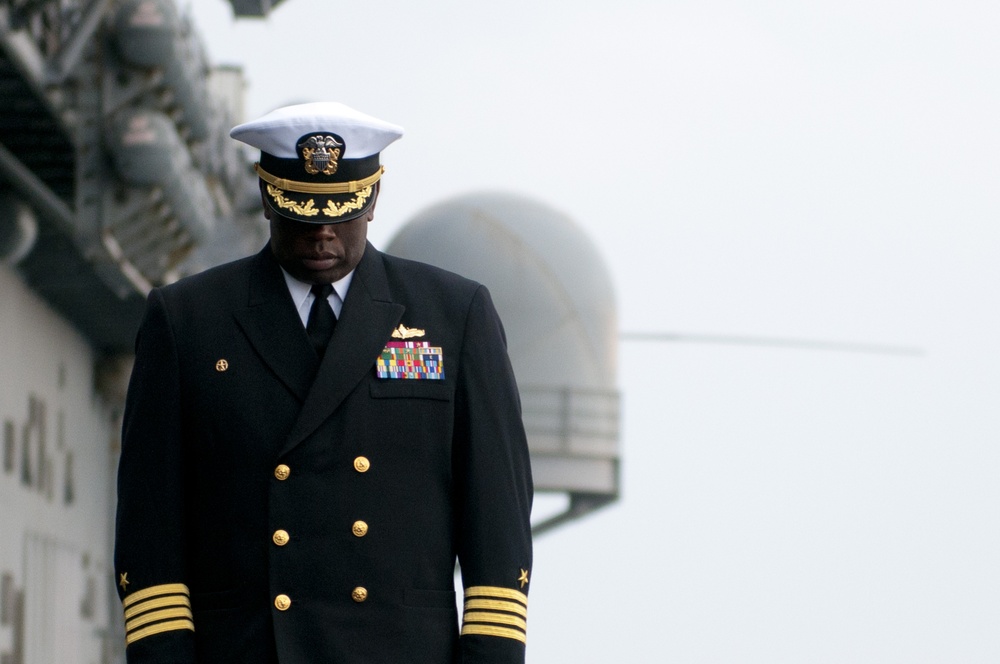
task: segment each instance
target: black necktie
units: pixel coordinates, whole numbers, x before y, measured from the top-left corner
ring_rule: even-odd
[[[337,321],[328,299],[333,290],[331,284],[316,284],[311,287],[311,291],[315,298],[312,304],[306,328],[309,338],[320,359],[322,359],[327,345],[336,325]]]

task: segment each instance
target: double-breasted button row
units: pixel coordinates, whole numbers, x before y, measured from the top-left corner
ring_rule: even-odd
[[[368,458],[364,456],[359,456],[354,459],[353,464],[354,469],[360,473],[365,473],[370,469],[371,464]],[[274,477],[280,481],[287,480],[291,473],[291,470],[289,466],[285,464],[279,464],[274,470]]]
[[[285,546],[291,540],[288,532],[282,529],[277,529],[272,536],[272,541],[279,547]],[[280,611],[287,611],[291,606],[292,602],[289,596],[284,594],[278,594],[274,600],[274,606]],[[369,459],[364,456],[359,456],[354,459],[353,466],[358,473],[366,473],[371,466]],[[362,520],[357,520],[352,525],[352,533],[357,537],[364,537],[368,531],[368,524]],[[274,470],[274,477],[280,481],[287,480],[291,472],[289,466],[280,463]],[[365,602],[369,596],[366,588],[358,586],[351,593],[352,600],[358,603]]]
[[[291,600],[289,596],[285,594],[278,594],[274,600],[274,605],[277,610],[282,611],[287,611],[291,606]],[[288,532],[282,529],[277,529],[272,536],[272,541],[278,546],[284,546],[289,542],[290,538]],[[277,480],[282,481],[287,480],[290,475],[291,471],[289,466],[285,464],[278,464],[274,470],[274,476]]]
[[[364,473],[368,471],[371,467],[369,459],[363,456],[357,456],[354,461],[354,467],[357,472]],[[352,533],[359,538],[364,537],[368,531],[368,524],[362,520],[356,520],[352,526]],[[368,599],[368,592],[366,588],[359,586],[352,591],[352,600],[360,604]]]
[[[272,536],[272,540],[275,545],[282,547],[289,543],[290,539],[289,533],[282,529],[277,529]],[[365,521],[358,520],[352,524],[352,532],[357,538],[364,537],[368,532],[368,525]]]
[[[284,546],[289,542],[290,538],[288,532],[282,529],[277,529],[272,536],[272,540],[276,546]],[[274,471],[274,477],[280,481],[286,480],[290,475],[291,471],[289,466],[285,464],[279,464]],[[287,600],[287,596],[281,595],[275,601],[276,606],[281,610],[287,609],[286,605],[284,609],[278,605],[280,598]]]
[[[286,594],[278,594],[274,600],[274,607],[280,611],[286,611],[292,606],[292,599]],[[364,602],[368,597],[368,592],[366,588],[360,586],[355,588],[354,588],[351,594],[352,600],[358,603]]]

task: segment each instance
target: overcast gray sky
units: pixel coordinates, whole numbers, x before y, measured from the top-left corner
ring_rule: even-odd
[[[707,345],[631,343],[621,345],[618,382],[623,394],[623,498],[617,505],[538,539],[532,581],[528,655],[529,664],[639,662],[1000,662],[1000,314],[998,310],[1000,179],[1000,8],[994,2],[855,0],[821,3],[792,2],[520,0],[503,3],[287,0],[266,20],[235,20],[225,0],[199,0],[190,7],[215,64],[241,64],[249,80],[248,117],[294,102],[333,98],[405,127],[408,133],[382,156],[387,169],[371,238],[380,247],[418,210],[456,194],[497,189],[531,196],[570,215],[596,241],[613,275],[624,330],[756,335],[919,346],[927,352],[919,358]],[[665,368],[652,375],[640,365],[654,351]]]

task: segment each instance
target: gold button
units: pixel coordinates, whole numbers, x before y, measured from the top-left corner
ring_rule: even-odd
[[[291,605],[291,601],[290,597],[284,594],[280,594],[275,598],[274,603],[275,607],[280,611],[286,611]]]
[[[363,473],[368,471],[370,467],[370,463],[368,459],[363,456],[358,456],[354,461],[354,467],[358,472]]]
[[[363,602],[367,599],[368,595],[368,591],[363,587],[356,587],[352,592],[352,598],[355,602],[359,603]]]
[[[368,526],[366,522],[359,520],[353,523],[352,530],[353,534],[357,537],[362,537],[366,535],[368,531]]]
[[[288,532],[280,529],[275,531],[272,537],[274,543],[279,546],[283,546],[287,544],[290,538]]]
[[[275,468],[274,472],[274,476],[279,480],[286,480],[290,474],[290,467],[284,464],[280,464]]]

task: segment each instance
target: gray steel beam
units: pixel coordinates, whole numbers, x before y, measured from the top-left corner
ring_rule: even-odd
[[[83,10],[83,17],[75,31],[62,46],[50,63],[49,83],[57,85],[62,84],[77,66],[86,46],[88,46],[99,26],[101,21],[111,4],[112,0],[93,0],[87,9]]]
[[[570,504],[566,510],[532,526],[532,535],[537,536],[547,532],[564,523],[578,519],[585,515],[595,511],[616,501],[618,496],[579,494],[571,494]]]
[[[39,178],[2,144],[0,144],[0,177],[8,181],[40,215],[54,224],[63,233],[70,237],[75,235],[74,215],[72,210]]]

